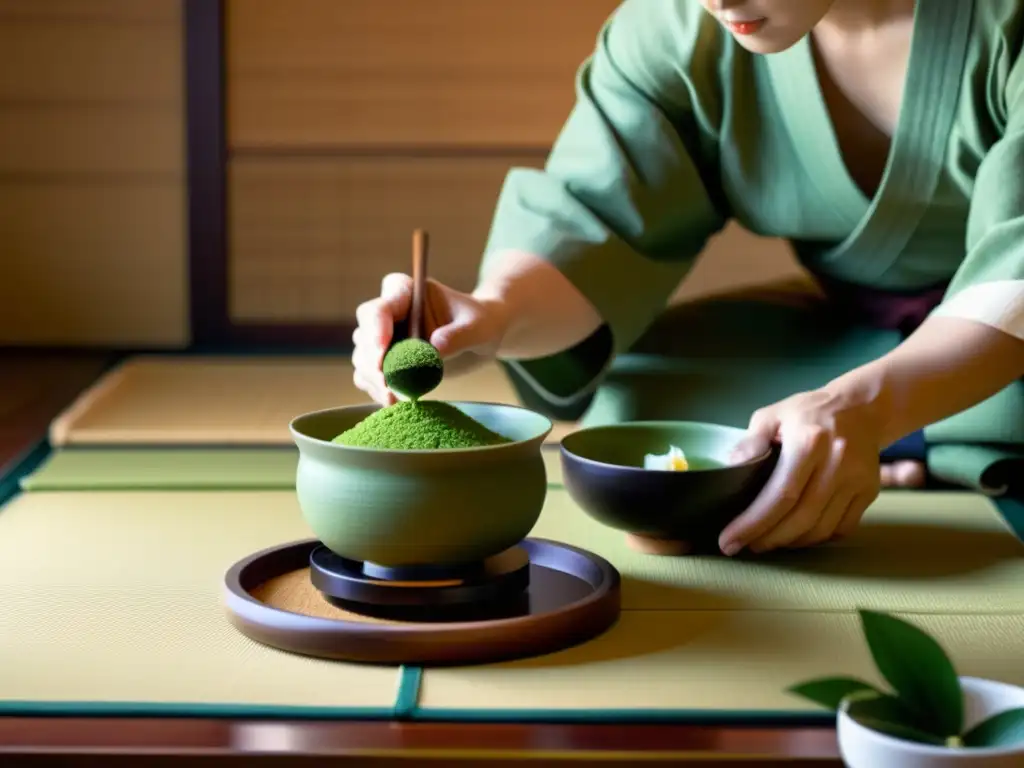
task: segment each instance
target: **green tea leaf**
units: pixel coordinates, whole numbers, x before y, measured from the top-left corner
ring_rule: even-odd
[[[879,671],[895,690],[899,698],[923,717],[929,725],[929,730],[947,736],[959,735],[963,726],[963,695],[958,677],[951,661],[936,641],[917,627],[887,614],[861,610],[860,616],[866,640]]]
[[[901,724],[878,720],[865,716],[857,719],[860,724],[879,733],[887,735],[899,740],[933,746],[946,746],[946,741],[939,737]]]
[[[965,746],[975,748],[1005,746],[1024,744],[1024,707],[997,713],[975,726],[963,736],[963,742]]]
[[[853,678],[835,677],[833,678],[822,678],[805,682],[789,688],[789,692],[802,697],[831,710],[838,710],[843,699],[854,694],[869,692],[880,694],[874,687],[867,683]]]
[[[901,740],[930,745],[944,745],[945,739],[940,735],[932,732],[921,724],[918,715],[905,704],[895,697],[884,694],[874,696],[856,697],[848,703],[847,712],[851,718],[868,728]]]

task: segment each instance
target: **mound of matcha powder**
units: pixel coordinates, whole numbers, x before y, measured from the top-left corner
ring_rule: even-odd
[[[444,401],[402,401],[375,412],[358,424],[334,438],[333,442],[354,447],[397,450],[458,449],[494,445],[511,442],[506,438],[493,432],[455,407]]]

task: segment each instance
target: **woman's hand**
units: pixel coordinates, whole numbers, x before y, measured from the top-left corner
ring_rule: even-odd
[[[880,452],[901,437],[962,411],[997,393],[1020,377],[1024,368],[1024,338],[976,321],[953,317],[931,316],[904,342],[881,358],[850,371],[819,390],[798,394],[757,412],[751,420],[749,437],[737,451],[739,461],[763,453],[773,441],[781,444],[780,461],[765,488],[751,506],[722,532],[718,545],[729,556],[745,548],[757,553],[777,548],[809,546],[852,533],[880,490]]]
[[[780,548],[808,547],[851,534],[857,527],[864,513],[877,497],[880,489],[880,456],[882,432],[875,404],[827,388],[798,394],[755,413],[751,419],[748,438],[738,447],[735,458],[740,461],[762,454],[776,441],[782,446],[779,461],[768,483],[750,507],[722,532],[718,544],[724,554],[732,556],[744,549],[758,553]]]
[[[496,353],[507,327],[507,313],[501,301],[485,301],[430,280],[424,308],[426,337],[446,362],[464,353],[472,353],[482,360],[492,356]],[[397,399],[385,384],[382,369],[383,358],[393,339],[395,325],[406,319],[411,308],[412,280],[405,274],[390,274],[383,279],[380,296],[359,306],[356,313],[358,325],[353,334],[354,349],[352,359],[354,367],[353,379],[356,386],[382,405],[392,405]]]

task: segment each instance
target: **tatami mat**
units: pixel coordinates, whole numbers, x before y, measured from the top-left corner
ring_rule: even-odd
[[[1024,612],[1024,548],[987,497],[965,492],[884,492],[865,516],[858,532],[849,539],[823,547],[745,559],[718,557],[661,557],[638,554],[627,547],[624,534],[595,522],[579,509],[564,490],[549,490],[545,511],[531,535],[571,542],[608,558],[624,575],[623,598],[626,608],[667,610],[780,609],[815,611],[848,611],[863,607],[894,611],[977,614]]]
[[[34,491],[119,490],[290,489],[294,488],[298,451],[294,448],[261,447],[208,449],[190,448],[156,448],[146,447],[126,448],[104,447],[92,448],[71,446],[53,452],[39,468],[21,481],[21,488]],[[560,484],[562,479],[561,465],[557,447],[552,445],[542,450],[550,484]]]
[[[424,670],[417,717],[434,718],[458,716],[470,719],[536,717],[568,711],[615,713],[617,719],[638,719],[661,712],[687,711],[696,716],[807,712],[815,708],[785,692],[788,686],[818,676],[852,675],[886,686],[875,670],[855,615],[756,611],[625,612],[613,630],[587,644],[545,657],[482,667]],[[909,615],[904,617],[932,633],[950,653],[961,674],[974,675],[1024,686],[1024,614],[1000,616]]]
[[[643,557],[624,550],[619,534],[590,524],[566,503],[564,491],[554,489],[536,534],[561,538],[608,556],[623,574],[625,610],[617,627],[585,646],[538,659],[471,669],[427,670],[420,701],[429,717],[439,709],[469,709],[462,717],[487,716],[487,711],[549,709],[806,711],[782,693],[785,686],[805,677],[830,672],[869,673],[851,610],[864,607],[911,613],[947,643],[965,672],[1023,682],[1024,632],[1019,543],[1003,532],[989,509],[965,495],[922,495],[913,509],[895,495],[886,495],[867,517],[863,534],[796,567],[792,560],[751,564],[731,560]],[[223,573],[235,560],[265,547],[309,536],[291,489],[276,491],[29,491],[0,509],[0,711],[88,710],[92,705],[130,711],[177,711],[381,713],[395,706],[397,670],[312,660],[258,646],[230,627],[219,597]],[[928,525],[907,530],[927,516]]]
[[[210,357],[148,356],[130,359],[97,382],[51,424],[50,439],[55,446],[91,444],[96,445],[211,445],[292,444],[287,425],[297,415],[326,408],[367,403],[370,399],[353,385],[351,361],[343,357]],[[518,403],[514,388],[496,363],[466,374],[449,376],[430,396],[435,399]],[[557,441],[570,428],[567,424],[559,424],[550,439]]]
[[[179,493],[28,493],[15,498],[0,513],[0,714],[34,705],[146,707],[151,704],[182,711],[289,712],[293,707],[353,714],[392,711],[399,678],[397,669],[325,662],[287,654],[252,643],[228,624],[221,602],[222,575],[234,561],[263,547],[308,536],[291,492]]]

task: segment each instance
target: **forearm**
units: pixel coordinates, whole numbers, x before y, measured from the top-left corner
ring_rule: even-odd
[[[1024,341],[982,323],[950,317],[932,317],[892,352],[831,382],[827,388],[841,398],[863,406],[868,417],[874,420],[878,428],[881,449],[906,435],[961,412],[994,395],[1024,374]]]
[[[494,258],[493,265],[473,293],[478,300],[492,305],[504,315],[505,332],[496,356],[505,359],[531,359],[549,356],[569,348],[589,337],[603,323],[600,315],[578,289],[554,266],[540,257],[527,253],[508,251]]]

